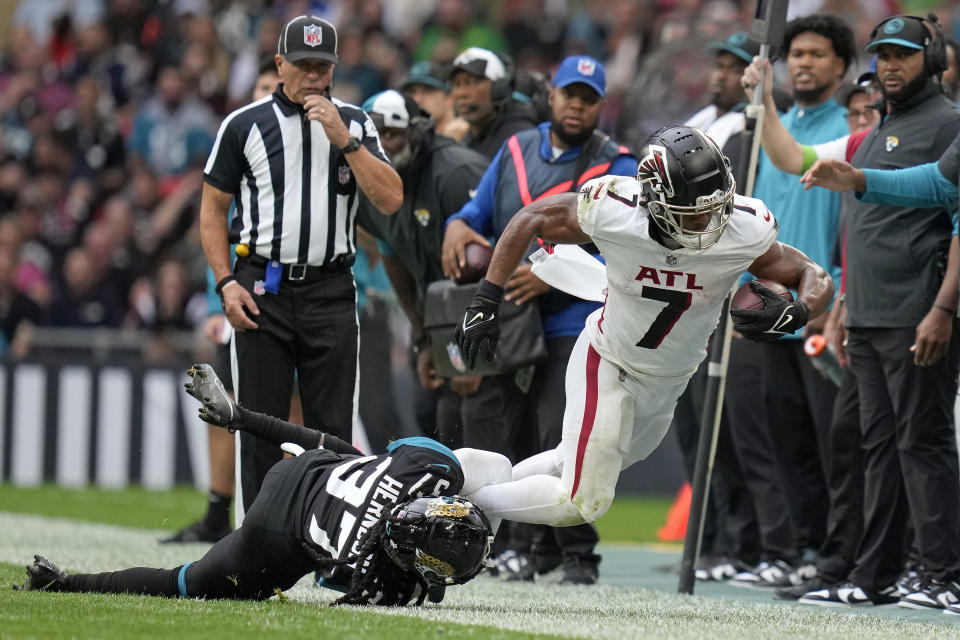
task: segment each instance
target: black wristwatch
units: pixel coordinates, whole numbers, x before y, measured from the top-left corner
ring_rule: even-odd
[[[361,148],[362,144],[360,139],[355,136],[351,136],[347,144],[341,148],[342,154],[348,154],[357,151]]]

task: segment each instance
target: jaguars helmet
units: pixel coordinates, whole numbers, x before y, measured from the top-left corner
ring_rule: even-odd
[[[467,582],[480,572],[489,553],[493,537],[490,523],[480,507],[461,497],[422,497],[394,506],[388,518],[381,542],[387,554],[396,565],[406,571],[416,571],[430,588]]]
[[[705,249],[717,243],[732,215],[735,184],[728,160],[714,141],[700,130],[685,126],[673,126],[659,129],[647,139],[639,152],[638,179],[641,183],[646,208],[660,231],[676,241],[680,246],[693,249]],[[709,222],[702,229],[692,229],[688,218],[710,214]]]

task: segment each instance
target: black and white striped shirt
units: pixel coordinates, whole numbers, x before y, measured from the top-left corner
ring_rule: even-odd
[[[302,107],[286,98],[282,83],[273,94],[233,112],[223,122],[204,170],[204,180],[217,189],[233,194],[237,209],[230,232],[230,241],[248,244],[253,254],[285,264],[323,265],[354,252],[354,223],[358,201],[356,180],[344,155],[329,141],[321,124],[305,119]],[[371,153],[387,162],[374,123],[361,108],[335,99],[333,101],[352,136],[356,136]]]

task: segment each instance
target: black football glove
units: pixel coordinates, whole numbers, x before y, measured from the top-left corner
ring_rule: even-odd
[[[456,340],[462,356],[466,361],[468,368],[474,368],[479,354],[483,352],[488,363],[492,364],[500,334],[500,316],[499,308],[503,293],[503,289],[483,279],[478,288],[477,292],[470,305],[466,307],[463,319],[456,329]]]
[[[752,290],[765,300],[765,308],[760,310],[733,309],[730,313],[733,320],[734,328],[746,338],[758,342],[767,342],[776,340],[805,326],[809,318],[809,311],[804,303],[799,300],[788,302],[771,290],[760,283],[753,281],[749,283]]]

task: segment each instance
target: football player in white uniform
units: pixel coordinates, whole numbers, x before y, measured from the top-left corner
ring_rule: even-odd
[[[542,199],[518,211],[497,244],[488,272],[456,333],[463,354],[471,366],[480,354],[492,359],[499,335],[499,311],[504,284],[536,236],[553,243],[596,243],[607,263],[607,296],[604,306],[590,316],[569,361],[566,377],[567,400],[561,445],[516,464],[510,482],[483,487],[469,496],[493,517],[558,526],[594,521],[611,505],[620,470],[650,454],[665,436],[678,398],[706,353],[707,340],[718,323],[723,301],[743,271],[779,282],[798,292],[796,302],[786,302],[761,285],[753,289],[767,301],[763,311],[733,310],[734,327],[748,339],[772,340],[798,329],[827,308],[835,288],[829,275],[800,251],[776,241],[778,224],[760,200],[736,196],[728,161],[710,137],[691,127],[668,127],[653,134],[641,149],[638,179],[609,176],[588,181],[578,194],[564,194]]]

